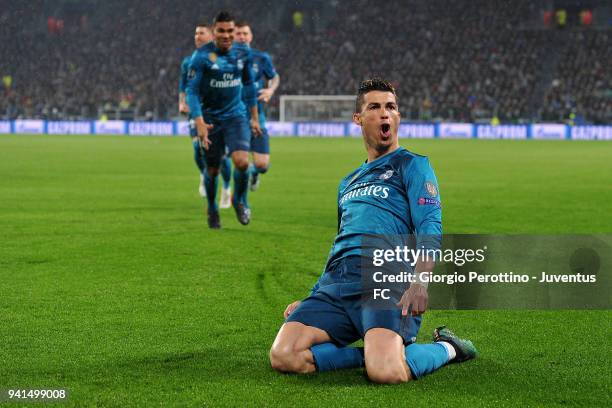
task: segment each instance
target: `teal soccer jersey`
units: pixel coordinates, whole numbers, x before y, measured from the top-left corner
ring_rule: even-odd
[[[265,52],[251,48],[253,59],[253,69],[256,92],[266,87],[265,81],[270,80],[275,77],[277,73],[273,65],[272,60],[269,54]],[[265,114],[265,104],[261,100],[256,103],[258,107],[259,121],[262,129],[265,128],[266,117]],[[245,96],[243,93],[243,100],[246,104]]]
[[[179,81],[179,85],[178,87],[179,93],[184,92],[186,93],[187,86],[188,80],[189,65],[191,60],[191,55],[186,57],[182,60],[181,65]],[[193,117],[190,110],[189,119],[192,119]]]
[[[187,81],[188,69],[191,58],[191,56],[187,56],[182,60],[181,65],[179,81],[179,92],[186,92],[187,85]]]
[[[440,197],[437,180],[427,157],[414,154],[401,147],[395,151],[371,162],[367,162],[344,178],[339,185],[338,200],[338,233],[333,244],[327,263],[326,269],[345,257],[362,255],[362,237],[373,234],[390,236],[405,235],[416,235],[418,247],[439,248],[442,230]]]
[[[225,120],[246,115],[246,107],[256,106],[256,95],[254,77],[252,69],[253,60],[251,52],[248,47],[238,43],[234,43],[229,51],[222,53],[212,41],[196,50],[191,58],[188,70],[188,79],[186,91],[187,101],[192,117],[202,116],[206,122]],[[242,96],[243,92],[245,96],[243,103]]]
[[[375,238],[373,242],[388,244],[384,237],[389,237],[392,243],[397,236],[416,235],[417,245],[429,248],[439,248],[442,229],[440,199],[437,181],[427,157],[416,155],[401,147],[396,150],[373,161],[365,163],[341,181],[338,194],[338,233],[331,250],[325,270],[311,291],[310,296],[303,300],[287,319],[324,330],[339,345],[344,346],[364,337],[370,328],[385,328],[400,334],[405,345],[414,342],[421,324],[421,316],[403,316],[396,303],[401,297],[401,292],[393,292],[388,302],[379,305],[368,302],[371,288],[367,286],[369,269],[364,262],[370,250],[368,240],[371,236],[382,237],[381,241]]]

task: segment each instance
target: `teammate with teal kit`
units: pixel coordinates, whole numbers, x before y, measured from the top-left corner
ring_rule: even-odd
[[[208,167],[205,176],[205,184],[208,206],[208,223],[210,228],[216,229],[221,227],[216,198],[217,181],[221,160],[224,154],[229,154],[234,165],[233,177],[235,192],[232,201],[239,222],[244,225],[250,223],[251,213],[247,200],[248,186],[248,157],[251,133],[261,135],[256,100],[256,93],[252,68],[252,56],[249,48],[241,44],[233,44],[235,26],[233,17],[228,12],[220,12],[215,18],[213,26],[214,41],[199,48],[192,56],[189,68],[186,99],[195,122],[198,136],[205,151],[206,162]],[[248,108],[251,121],[247,121],[246,112]],[[241,96],[245,93],[246,107]]]
[[[442,231],[440,198],[437,180],[427,157],[417,155],[399,146],[398,135],[400,117],[395,89],[387,82],[376,78],[362,82],[358,92],[353,122],[361,127],[367,153],[367,161],[341,181],[338,194],[338,231],[324,271],[307,298],[290,304],[284,312],[286,320],[280,329],[270,351],[270,361],[273,368],[282,372],[307,373],[365,366],[368,377],[376,383],[399,383],[420,378],[451,362],[459,362],[475,358],[476,350],[470,341],[459,338],[444,326],[435,329],[432,344],[415,344],[421,321],[421,314],[426,310],[428,301],[426,273],[433,270],[434,262],[429,257],[419,258],[414,268],[415,281],[391,300],[391,307],[377,308],[364,301],[363,276],[366,272],[362,261],[366,251],[363,244],[369,236],[390,237],[400,235],[415,235],[419,247],[439,249]],[[364,341],[364,348],[348,346],[359,339]]]
[[[199,194],[203,197],[206,197],[206,192],[204,184],[204,177],[206,170],[206,164],[204,156],[204,151],[202,148],[198,137],[194,119],[190,113],[189,108],[186,102],[186,93],[188,69],[191,58],[191,54],[182,60],[179,82],[179,113],[188,114],[190,134],[192,141],[195,162],[200,174]],[[223,180],[223,186],[220,205],[220,208],[228,208],[232,205],[230,203],[231,191],[230,187],[231,169],[231,163],[229,157],[225,156],[221,165],[221,172]],[[212,32],[208,26],[204,25],[198,25],[195,29],[194,41],[196,49],[213,40]]]
[[[253,155],[253,163],[250,167],[250,180],[249,184],[251,191],[255,191],[259,186],[260,181],[259,175],[267,172],[270,158],[269,137],[265,124],[266,120],[265,109],[265,103],[268,103],[280,84],[280,77],[273,66],[271,58],[269,54],[262,51],[251,48],[253,55],[253,68],[255,76],[255,81],[258,92],[258,108],[260,124],[262,131],[262,135],[258,136],[253,134],[251,138],[251,151]],[[250,47],[253,37],[251,29],[247,22],[238,22],[236,25],[236,42],[244,43]]]
[[[191,54],[182,60],[179,81],[179,112],[188,115],[190,132],[194,154],[195,162],[200,174],[200,178],[199,193],[202,197],[206,196],[204,185],[204,174],[206,170],[206,165],[203,152],[201,148],[195,127],[195,123],[192,118],[189,112],[189,108],[186,102],[185,95],[185,91],[187,84],[187,80],[188,66],[191,58]],[[196,49],[212,40],[212,33],[207,26],[198,25],[195,30],[194,40]]]

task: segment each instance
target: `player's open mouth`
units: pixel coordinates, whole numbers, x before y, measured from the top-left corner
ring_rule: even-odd
[[[385,123],[381,125],[381,135],[385,140],[391,137],[390,124],[386,123]]]

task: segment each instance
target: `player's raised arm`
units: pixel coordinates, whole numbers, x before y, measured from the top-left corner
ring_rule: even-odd
[[[441,219],[441,208],[438,183],[427,157],[415,157],[405,171],[404,178],[407,190],[408,199],[416,236],[417,248],[434,249],[439,249],[441,245],[442,224]],[[427,308],[428,304],[427,284],[424,279],[420,279],[421,274],[433,271],[435,264],[433,259],[426,258],[418,260],[415,266],[416,284],[411,285],[398,304],[402,306],[402,314],[407,315],[409,309],[413,315],[424,313]]]
[[[208,149],[210,142],[208,135],[208,130],[214,126],[205,123],[202,114],[200,98],[199,93],[200,83],[202,79],[204,68],[204,62],[196,50],[192,56],[189,65],[187,78],[186,99],[189,110],[194,118],[199,139],[200,138],[205,149]]]
[[[242,71],[242,80],[244,96],[244,100],[250,113],[250,124],[252,132],[257,136],[261,136],[262,132],[259,122],[259,118],[257,106],[257,96],[255,80],[255,76],[253,70],[253,62],[252,55],[250,51]]]

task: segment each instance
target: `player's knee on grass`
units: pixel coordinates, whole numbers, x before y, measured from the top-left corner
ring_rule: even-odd
[[[270,361],[271,367],[277,371],[285,373],[306,373],[310,371],[307,368],[309,364],[307,353],[303,350],[296,350],[293,345],[281,345],[273,346],[270,351]]]
[[[388,329],[376,328],[368,331],[364,340],[365,364],[368,377],[372,382],[383,384],[396,384],[406,382],[411,380],[411,373],[405,360],[403,339],[396,333]]]
[[[387,358],[383,357],[378,359],[370,359],[366,358],[365,362],[367,375],[370,380],[376,383],[383,384],[397,384],[407,382],[411,380],[410,370],[409,370],[405,361],[402,361],[402,357],[393,356]]]
[[[271,365],[275,370],[286,373],[307,373],[314,372],[316,368],[310,348],[312,345],[324,342],[329,341],[329,336],[322,330],[295,322],[290,322],[284,324],[279,331],[275,340],[271,348],[269,356]]]
[[[314,371],[314,362],[312,354],[309,350],[311,343],[304,338],[299,338],[294,341],[290,339],[277,341],[272,345],[270,352],[270,361],[272,368],[280,372],[289,373],[306,373]]]

